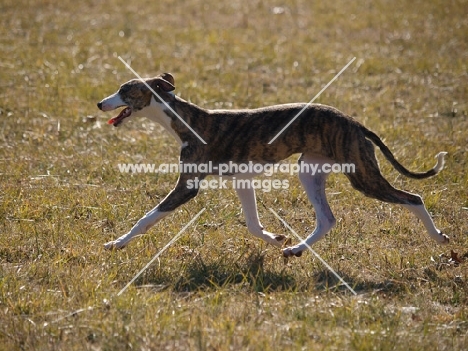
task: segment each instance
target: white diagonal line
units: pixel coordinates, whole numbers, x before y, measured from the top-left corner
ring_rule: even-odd
[[[330,271],[355,295],[357,295],[357,293],[345,282],[343,278],[336,273],[328,264],[325,260],[322,259],[320,255],[313,250],[293,229],[293,228],[288,225],[273,209],[269,208],[269,209],[286,227],[295,235],[297,239],[301,241],[301,244],[304,244]]]
[[[201,136],[197,133],[191,127],[175,110],[171,108],[171,106],[158,95],[145,81],[136,71],[134,71],[132,67],[120,56],[118,56],[119,60],[140,80],[153,94],[157,96],[170,111],[189,129],[202,143],[206,145],[207,144]]]
[[[324,86],[321,91],[317,94],[302,108],[300,112],[295,115],[295,116],[277,135],[268,142],[268,144],[271,144],[277,138],[303,113],[305,109],[309,107],[321,94],[324,91],[346,70],[356,58],[355,56],[354,58],[350,60],[346,66],[339,72],[334,76],[332,80],[330,80],[328,84]]]
[[[87,308],[82,308],[74,311],[66,315],[56,319],[56,320],[51,321],[50,324],[59,322],[70,317],[72,317],[77,315],[80,313],[92,310],[96,308],[94,306],[90,306]],[[47,326],[49,323],[45,322],[43,326]]]
[[[131,281],[123,288],[122,287],[121,291],[116,295],[119,296],[138,278],[156,259],[170,246],[176,241],[179,239],[179,238],[190,225],[204,212],[206,208],[204,208],[199,212],[198,212],[192,220],[184,226],[178,234],[155,255],[152,259],[143,269],[139,271]]]

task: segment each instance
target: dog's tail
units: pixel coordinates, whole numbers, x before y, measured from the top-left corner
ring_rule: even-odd
[[[422,179],[430,177],[435,175],[443,169],[445,161],[444,158],[447,152],[440,152],[436,155],[437,161],[436,165],[431,169],[425,172],[421,173],[412,172],[407,169],[397,161],[392,153],[389,149],[377,135],[368,129],[364,128],[364,132],[366,137],[371,140],[374,144],[378,146],[386,158],[392,165],[396,170],[407,177],[417,179]]]

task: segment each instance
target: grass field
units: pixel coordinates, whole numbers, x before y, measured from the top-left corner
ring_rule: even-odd
[[[0,350],[457,350],[468,350],[468,265],[450,260],[451,250],[468,261],[468,1],[413,1],[313,2],[304,0],[271,2],[175,0],[171,1],[49,1],[1,0],[0,20]],[[115,115],[99,112],[95,104],[134,76],[116,57],[121,56],[143,77],[171,71],[175,77],[178,96],[208,108],[250,108],[286,102],[309,101],[353,56],[357,60],[316,100],[348,113],[380,135],[405,167],[420,172],[433,166],[438,151],[448,151],[446,169],[436,177],[418,182],[401,177],[377,151],[383,173],[393,185],[422,195],[438,227],[451,237],[451,245],[442,247],[431,240],[420,222],[401,207],[372,200],[353,190],[344,175],[331,175],[326,190],[338,224],[314,249],[358,292],[354,297],[310,252],[284,263],[280,251],[249,235],[234,190],[205,191],[120,252],[106,252],[102,244],[125,233],[143,214],[157,204],[174,186],[177,174],[120,174],[118,162],[177,163],[178,147],[170,135],[146,119],[136,119],[117,129],[104,123]],[[315,215],[296,177],[288,178],[290,189],[257,193],[262,224],[272,232],[291,235],[267,208],[277,211],[301,236],[313,231]],[[120,296],[116,294],[204,207],[207,211]]]

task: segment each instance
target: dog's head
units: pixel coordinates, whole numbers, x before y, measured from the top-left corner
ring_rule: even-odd
[[[156,77],[142,80],[134,79],[122,84],[117,92],[104,99],[97,104],[98,108],[103,111],[110,111],[124,106],[119,115],[109,120],[108,123],[116,127],[121,124],[124,120],[131,116],[145,116],[145,110],[152,105],[152,101],[158,104],[169,103],[176,99],[172,91],[175,89],[173,76],[169,73],[164,73]]]

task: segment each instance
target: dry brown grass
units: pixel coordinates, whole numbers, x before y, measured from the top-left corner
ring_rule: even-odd
[[[466,1],[397,1],[312,3],[308,1],[259,2],[142,1],[74,2],[6,0],[1,4],[0,119],[0,350],[116,350],[120,349],[259,350],[289,349],[326,350],[460,350],[468,348],[467,266],[447,263],[450,249],[466,257],[468,243],[467,106],[468,18]],[[382,159],[382,171],[395,186],[422,194],[438,226],[452,237],[449,247],[440,247],[430,240],[419,221],[399,207],[371,200],[352,190],[344,176],[331,176],[327,192],[339,225],[315,248],[359,294],[355,297],[348,293],[311,254],[284,263],[278,251],[249,236],[233,191],[206,191],[121,252],[105,252],[101,244],[124,233],[172,188],[177,175],[119,174],[118,162],[176,162],[178,148],[169,135],[146,120],[135,120],[116,130],[104,124],[108,116],[98,112],[94,104],[133,76],[115,56],[121,55],[144,77],[170,70],[176,77],[177,94],[207,108],[253,107],[311,99],[354,55],[357,62],[319,98],[321,103],[332,105],[352,115],[383,137],[402,164],[415,171],[432,167],[437,151],[449,151],[447,167],[439,176],[419,182],[402,178]],[[267,208],[273,208],[302,236],[314,229],[314,214],[296,178],[290,178],[291,189],[258,194],[260,218],[269,231],[287,233]],[[208,211],[121,296],[115,294],[204,206]],[[97,122],[89,122],[88,115],[97,116]]]

